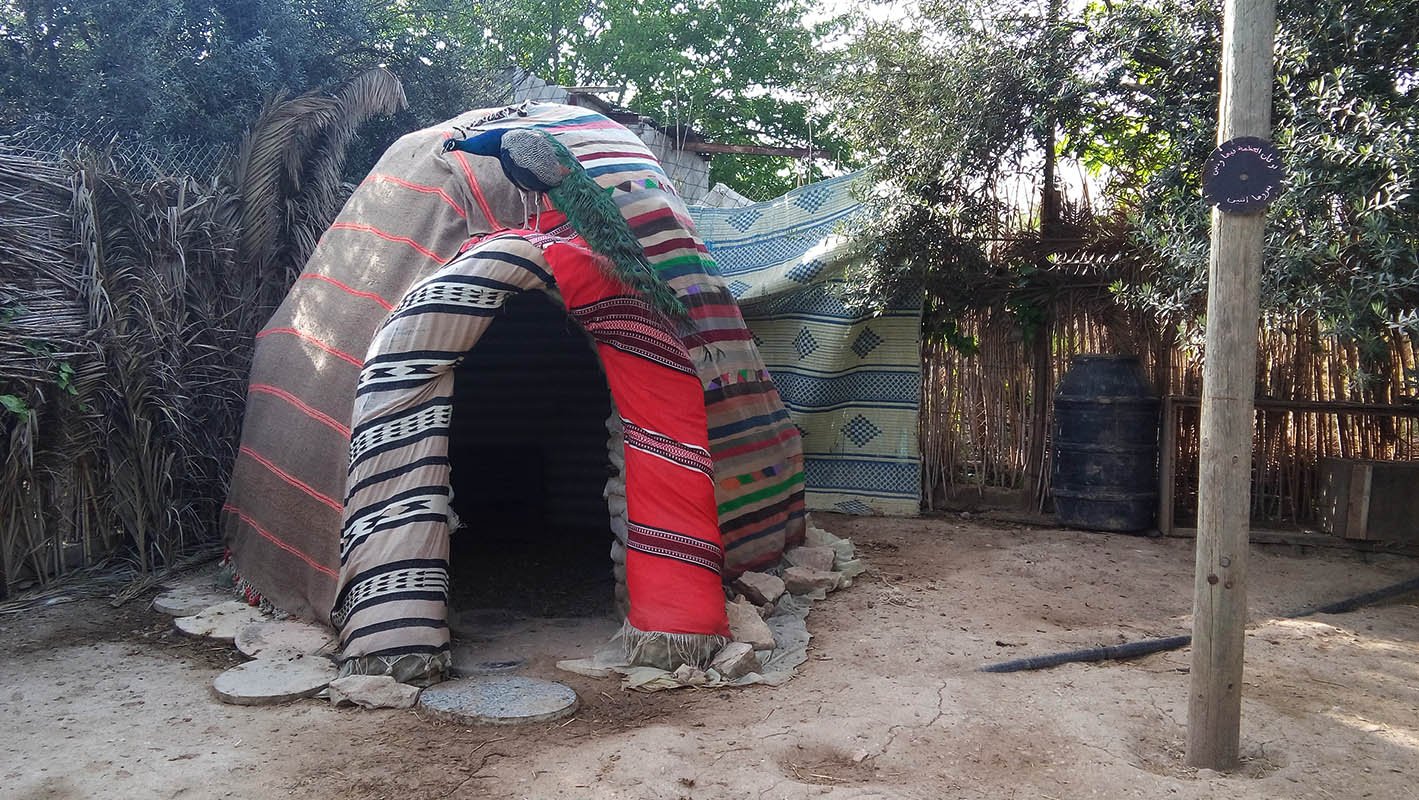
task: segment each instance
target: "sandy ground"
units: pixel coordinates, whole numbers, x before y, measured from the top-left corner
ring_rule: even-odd
[[[956,518],[893,520],[824,516],[821,525],[858,542],[873,571],[813,610],[810,660],[786,687],[635,694],[615,682],[558,673],[552,661],[582,654],[612,622],[549,620],[517,642],[488,642],[490,651],[512,648],[531,660],[525,673],[564,680],[578,691],[583,707],[568,721],[517,728],[449,726],[422,719],[413,711],[336,710],[314,700],[276,708],[233,707],[214,701],[208,686],[218,671],[241,659],[228,649],[174,636],[167,620],[136,602],[117,611],[95,600],[0,619],[0,795],[7,798],[763,798],[1412,798],[1419,761],[1419,619],[1414,598],[1343,615],[1283,621],[1286,611],[1371,590],[1419,574],[1419,561],[1396,557],[1256,548],[1250,564],[1252,624],[1248,637],[1240,770],[1227,776],[1188,768],[1183,764],[1189,653],[1185,650],[1129,661],[1011,674],[977,672],[990,661],[1186,631],[1191,602],[1191,542],[990,526]]]

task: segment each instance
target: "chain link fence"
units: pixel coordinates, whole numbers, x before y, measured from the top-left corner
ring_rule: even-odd
[[[0,132],[0,151],[49,163],[57,162],[84,152],[99,153],[112,161],[118,174],[130,180],[144,182],[169,177],[209,178],[218,174],[236,151],[233,145],[196,142],[179,139],[148,139],[121,133],[98,121],[65,121],[61,122],[38,122],[19,128]]]

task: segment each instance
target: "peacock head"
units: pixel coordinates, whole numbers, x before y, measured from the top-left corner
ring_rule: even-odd
[[[500,154],[502,140],[508,129],[504,128],[496,128],[463,139],[451,138],[445,140],[443,146],[444,152],[459,151],[477,155],[496,157]]]

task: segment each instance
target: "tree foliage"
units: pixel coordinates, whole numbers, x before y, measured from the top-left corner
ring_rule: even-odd
[[[1019,214],[1019,203],[1000,202],[999,186],[1018,172],[1039,176],[1039,158],[1053,131],[1058,155],[1076,158],[1106,180],[1105,206],[1127,224],[1132,255],[1144,268],[1144,278],[1121,287],[1124,298],[1169,323],[1196,324],[1204,304],[1210,214],[1200,198],[1200,171],[1216,139],[1221,10],[1218,0],[1118,0],[1096,3],[1071,16],[1065,8],[1053,24],[1047,3],[1024,0],[931,0],[922,24],[863,25],[854,41],[852,68],[835,83],[850,138],[899,189],[884,211],[878,282],[885,286],[902,264],[924,277],[950,307],[974,307],[1003,295],[982,291],[1021,271],[1021,249],[992,247],[991,240]],[[1419,186],[1419,9],[1412,1],[1280,0],[1272,138],[1286,159],[1287,191],[1270,212],[1263,297],[1269,311],[1307,313],[1323,319],[1330,330],[1379,358],[1384,336],[1398,330],[1419,336]],[[1024,219],[1021,228],[1038,231],[1038,219]],[[1039,275],[1028,275],[1024,285],[1039,285]]]
[[[504,61],[563,85],[615,87],[605,97],[668,125],[688,127],[718,143],[840,148],[840,143],[830,136],[823,111],[814,108],[807,94],[807,85],[827,57],[819,45],[834,23],[807,24],[812,0],[596,0],[577,4],[560,0],[532,0],[507,10],[501,4],[479,18]],[[727,156],[716,157],[712,177],[750,196],[765,200],[792,187],[789,175],[796,166],[778,158]]]
[[[100,0],[6,0],[0,4],[0,131],[46,121],[61,130],[76,123],[124,136],[230,145],[276,93],[331,90],[353,75],[381,66],[399,76],[408,94],[408,109],[371,135],[376,142],[500,98],[491,76],[512,65],[565,85],[608,85],[625,88],[616,99],[657,119],[691,126],[722,142],[805,145],[820,122],[797,87],[815,62],[817,30],[804,24],[808,0],[649,1],[617,0],[509,0],[452,4],[423,0],[381,3],[368,0]],[[716,164],[716,177],[752,194],[772,194],[787,188],[783,161],[728,159]],[[365,161],[383,145],[366,146]]]
[[[936,321],[946,326],[964,310],[1032,292],[1038,281],[1038,250],[1027,243],[1005,243],[1034,224],[1021,191],[1042,168],[1044,152],[1069,109],[1077,107],[1085,89],[1078,72],[1082,45],[1077,27],[1065,18],[1059,5],[1042,0],[926,0],[917,19],[882,21],[859,15],[847,57],[832,76],[829,89],[838,100],[843,134],[871,163],[885,187],[870,199],[875,209],[862,239],[870,249],[864,274],[869,296],[881,299],[896,288],[924,284]]]
[[[1410,2],[1281,1],[1278,12],[1272,137],[1286,161],[1287,190],[1270,211],[1262,296],[1268,310],[1309,312],[1322,318],[1333,332],[1361,345],[1361,353],[1381,357],[1385,332],[1396,328],[1419,336],[1419,200],[1419,8]],[[1091,126],[1075,144],[1081,156],[1115,172],[1114,191],[1137,220],[1136,240],[1157,262],[1155,281],[1129,290],[1129,297],[1165,316],[1199,310],[1205,287],[1208,215],[1200,199],[1200,168],[1215,143],[1220,37],[1218,7],[1207,0],[1175,0],[1165,3],[1133,3],[1095,10],[1098,52],[1108,71],[1089,109]]]

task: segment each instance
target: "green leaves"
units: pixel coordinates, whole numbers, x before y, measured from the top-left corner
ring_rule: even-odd
[[[1200,198],[1200,169],[1215,144],[1221,16],[1217,0],[1128,0],[1091,4],[1051,25],[1047,0],[932,0],[919,20],[891,24],[862,19],[834,89],[843,104],[844,134],[897,190],[878,212],[881,255],[901,261],[880,271],[876,285],[904,271],[917,275],[945,306],[997,307],[1002,297],[1037,291],[1049,277],[1026,273],[1039,254],[995,243],[1006,237],[1027,244],[1039,222],[1021,216],[1022,200],[1000,187],[1038,182],[1052,114],[1059,157],[1076,159],[1104,182],[1093,229],[1076,231],[1080,259],[1118,257],[1138,266],[1125,277],[1109,274],[1113,298],[1171,325],[1193,325],[1202,308],[1207,276],[1209,211]],[[1310,314],[1328,320],[1333,334],[1366,350],[1375,336],[1419,332],[1419,129],[1419,9],[1401,0],[1376,2],[1280,0],[1273,138],[1286,161],[1286,193],[1270,210],[1263,293],[1268,312]],[[1127,221],[1126,238],[1120,243],[1114,220]]]
[[[24,400],[16,395],[12,394],[0,394],[0,406],[10,413],[23,419],[27,419],[33,411]]]

